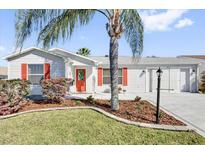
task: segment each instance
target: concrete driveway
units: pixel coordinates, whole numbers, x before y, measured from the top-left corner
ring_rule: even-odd
[[[178,117],[188,124],[195,128],[199,134],[203,135],[205,138],[205,96],[204,94],[190,93],[180,93],[176,94],[172,93],[161,93],[161,99],[160,103],[161,107],[168,111],[177,117]],[[156,93],[145,93],[140,96],[144,99],[149,100],[156,104]]]
[[[197,131],[199,133],[205,137],[205,95],[201,94],[193,93],[168,93],[162,92],[161,95],[160,106],[175,116],[179,118],[189,125],[195,128]],[[156,93],[127,93],[125,94],[119,94],[119,98],[121,99],[125,99],[130,100],[128,99],[133,99],[137,96],[143,97],[141,98],[147,100],[148,100],[156,104]],[[99,93],[94,95],[95,98],[104,99],[110,99],[110,93],[106,94],[107,93]],[[78,96],[86,98],[90,94],[79,94],[75,95]]]

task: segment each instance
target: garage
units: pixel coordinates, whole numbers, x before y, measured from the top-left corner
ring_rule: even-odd
[[[189,73],[190,75],[190,70],[186,68],[182,68],[184,69],[180,69],[180,91],[183,92],[189,92],[190,90],[190,77]]]
[[[161,77],[161,89],[165,89],[162,91],[167,92],[169,92],[168,88],[169,90],[170,88],[170,77],[169,79],[170,75],[170,70],[168,69],[162,69],[163,73]],[[151,72],[150,75],[150,92],[152,92],[156,91],[157,87],[157,75],[156,73],[157,69],[153,69],[149,72]]]
[[[178,68],[161,68],[163,72],[163,74],[161,76],[161,86],[162,92],[178,92],[180,91],[180,87],[183,87],[181,86],[180,85],[181,81],[181,77],[183,80],[183,84],[181,85],[185,85],[186,83],[186,88],[184,88],[185,90],[188,86],[187,85],[189,82],[188,77],[184,77],[188,75],[183,73],[181,74],[184,76],[181,76],[180,69]],[[151,69],[150,71],[149,69],[150,78],[149,76],[150,84],[149,91],[152,92],[156,92],[157,86],[157,75],[156,73],[157,69]]]
[[[146,74],[145,69],[129,69],[129,73],[128,71],[129,74],[128,79],[129,83],[127,84],[129,84],[129,88],[128,91],[145,92],[146,90]]]

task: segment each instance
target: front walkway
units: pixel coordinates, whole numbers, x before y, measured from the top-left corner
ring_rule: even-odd
[[[160,103],[161,107],[162,107],[171,113],[180,118],[188,124],[194,127],[201,135],[205,136],[205,95],[201,94],[193,93],[161,93],[161,99]],[[125,94],[119,94],[119,99],[124,100],[128,100],[133,99],[137,96],[143,97],[141,98],[147,100],[148,100],[156,104],[156,93],[127,93]],[[110,99],[110,93],[95,93],[97,94],[93,94],[94,98],[103,99]],[[71,96],[75,96],[79,97],[84,98],[92,94],[74,94]]]

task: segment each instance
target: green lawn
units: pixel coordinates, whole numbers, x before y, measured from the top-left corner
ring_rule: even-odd
[[[192,132],[181,132],[167,131],[157,130],[145,128],[140,128],[128,125],[118,122],[106,117],[101,114],[91,110],[87,109],[76,109],[78,110],[73,110],[53,111],[47,112],[31,113],[8,119],[0,120],[0,144],[205,144],[205,138],[202,137]]]

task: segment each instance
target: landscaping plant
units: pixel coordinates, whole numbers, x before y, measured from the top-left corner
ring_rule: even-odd
[[[95,100],[92,95],[91,95],[87,97],[86,101],[91,104],[95,104]]]
[[[82,102],[80,100],[76,100],[75,103],[76,105],[80,105]]]
[[[59,103],[64,101],[65,98],[64,98],[66,94],[69,90],[71,85],[72,85],[73,81],[72,79],[64,78],[56,78],[54,79],[45,79],[41,80],[40,84],[42,88],[42,92],[43,96],[49,100],[51,102],[55,102]]]
[[[200,91],[203,93],[205,93],[205,70],[203,73],[202,71],[201,81],[200,85],[199,90]]]
[[[13,113],[18,111],[21,107],[27,103],[26,95],[27,96],[29,95],[30,87],[30,82],[25,80],[15,79],[11,80],[0,80],[0,115],[5,115]]]

